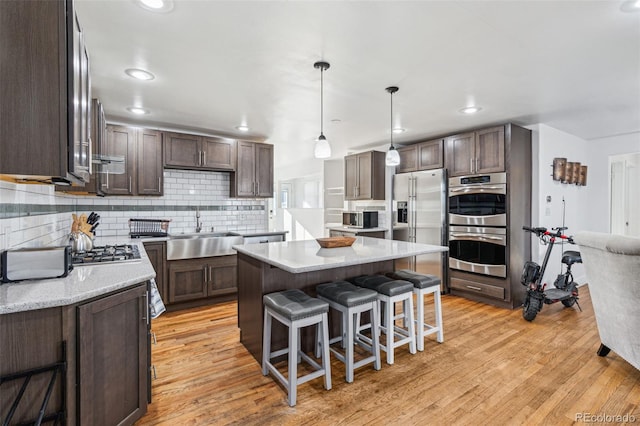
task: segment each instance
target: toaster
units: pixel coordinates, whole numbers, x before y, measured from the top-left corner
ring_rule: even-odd
[[[59,247],[37,248],[30,248],[10,250],[3,251],[0,257],[2,276],[3,283],[32,279],[42,279],[66,277],[72,268],[71,246],[61,246]]]

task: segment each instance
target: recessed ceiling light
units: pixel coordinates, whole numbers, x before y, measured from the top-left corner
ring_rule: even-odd
[[[461,113],[468,114],[474,114],[478,112],[483,108],[475,106],[474,106],[470,106],[459,110]]]
[[[407,130],[403,128],[393,128],[393,133],[397,133],[396,134],[405,132]]]
[[[242,132],[247,132],[249,131],[249,127],[245,125],[238,125],[240,126],[236,126],[236,129]]]
[[[624,12],[636,12],[640,11],[640,0],[625,0],[621,5],[620,9]]]
[[[173,8],[173,0],[134,0],[138,5],[147,10],[158,12],[170,12]]]
[[[152,80],[156,77],[153,74],[145,70],[141,69],[134,68],[130,68],[125,70],[125,73],[131,77],[140,80]]]
[[[132,113],[138,115],[143,115],[148,114],[151,112],[149,110],[141,107],[128,107],[127,110]]]

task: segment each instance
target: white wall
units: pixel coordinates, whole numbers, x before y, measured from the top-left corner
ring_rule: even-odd
[[[563,196],[565,201],[565,225],[569,228],[566,232],[570,235],[582,230],[602,232],[610,232],[609,218],[610,190],[609,167],[609,156],[640,151],[640,133],[636,133],[587,141],[541,123],[527,128],[533,131],[533,169],[539,172],[533,176],[532,195],[532,226],[544,226],[548,228],[562,226],[562,202]],[[588,166],[587,185],[583,187],[561,183],[552,179],[552,163],[554,157],[565,157],[569,161],[577,161]],[[544,280],[551,284],[559,270],[562,250],[579,249],[566,244],[563,249],[555,246]],[[547,247],[539,245],[535,238],[532,248],[532,258],[540,263]],[[575,281],[584,283],[586,278],[582,264],[573,267]],[[551,196],[551,202],[546,203],[546,196]]]

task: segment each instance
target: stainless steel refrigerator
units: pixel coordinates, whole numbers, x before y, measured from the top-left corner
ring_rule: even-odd
[[[446,170],[442,169],[399,174],[393,176],[393,240],[448,246],[447,222],[447,185]],[[441,277],[443,292],[448,290],[448,252],[444,252],[396,260],[395,265],[396,269],[409,269],[418,273],[431,274]]]

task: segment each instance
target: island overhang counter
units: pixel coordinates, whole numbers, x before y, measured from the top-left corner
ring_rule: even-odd
[[[238,314],[238,325],[240,329],[240,340],[259,363],[261,362],[263,322],[263,308],[262,295],[289,289],[300,289],[315,297],[315,285],[338,280],[343,280],[362,275],[383,274],[394,270],[394,260],[424,254],[443,252],[447,251],[448,247],[358,236],[351,247],[321,248],[316,240],[293,241],[233,246],[237,252]],[[285,347],[287,338],[286,329],[279,324],[274,324],[272,339],[274,346]],[[307,337],[306,346],[311,349],[312,341]]]

